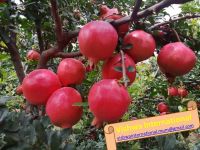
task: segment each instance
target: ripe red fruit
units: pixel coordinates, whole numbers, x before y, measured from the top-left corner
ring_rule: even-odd
[[[157,105],[157,109],[160,113],[167,112],[169,111],[169,107],[163,102],[161,102]]]
[[[118,40],[118,36],[116,30],[113,28],[114,27],[107,22],[103,21],[93,21],[88,23],[80,30],[79,34],[78,39],[80,50],[81,53],[90,59],[91,62],[96,63],[100,60],[103,60],[108,58],[111,57],[117,45]]]
[[[132,48],[131,48],[128,50],[127,51],[128,53],[133,59],[136,63],[147,59],[152,56],[156,47],[155,41],[151,34],[147,33],[142,30],[135,30],[124,37],[124,46],[129,45],[127,44],[132,44]]]
[[[83,66],[82,62],[76,59],[70,58],[65,58],[67,59],[63,59],[60,63],[57,70],[57,74],[63,86],[65,86],[73,84],[80,84],[84,79],[86,70],[84,64]]]
[[[34,105],[42,105],[46,104],[47,101],[50,96],[53,92],[61,87],[60,81],[59,80],[56,74],[49,70],[45,69],[38,69],[29,73],[24,79],[22,85],[23,90],[23,94],[29,103],[33,104]]]
[[[169,87],[168,90],[168,95],[171,96],[177,96],[178,94],[178,89],[175,87]]]
[[[103,79],[116,79],[120,80],[121,79],[123,75],[122,74],[122,65],[121,56],[122,55],[118,54],[109,59],[105,62],[102,69],[102,73]],[[126,74],[128,77],[130,81],[129,84],[130,84],[135,80],[136,74],[136,67],[134,62],[131,57],[126,54],[125,55],[125,62],[126,70]]]
[[[104,79],[98,82],[93,85],[89,92],[88,100],[89,104],[89,107],[91,111],[97,119],[101,122],[105,121],[106,122],[114,122],[120,119],[124,114],[126,112],[131,101],[131,96],[130,98],[129,94],[126,89],[115,80],[113,79]]]
[[[117,8],[113,8],[111,9],[106,6],[107,5],[102,5],[100,8],[100,18],[103,19],[111,19],[115,20],[119,19],[123,17],[122,15],[119,15],[119,12]],[[129,28],[129,23],[125,23],[127,24],[123,24],[119,26],[116,28],[120,37],[124,37],[127,32],[128,32]]]
[[[178,88],[178,95],[183,98],[187,96],[188,95],[188,91],[184,88]]]
[[[64,87],[62,88],[57,90],[52,94],[48,100],[46,107],[46,112],[50,119],[53,124],[60,127],[65,128],[69,128],[71,127],[78,122],[81,118],[83,110],[82,107],[78,106],[73,106],[74,104],[78,102],[82,102],[82,99],[80,93],[76,90],[70,87]]]
[[[22,85],[19,85],[16,89],[16,94],[20,95],[23,94],[22,87]]]
[[[177,76],[181,76],[188,73],[195,65],[197,59],[194,52],[188,47],[186,46],[181,42],[174,42],[176,43],[171,43],[164,46],[159,52],[157,61],[160,68],[162,72],[169,76],[173,77]]]
[[[26,56],[28,60],[31,60],[38,61],[40,57],[40,55],[37,51],[33,50],[32,50],[28,51],[28,52]]]

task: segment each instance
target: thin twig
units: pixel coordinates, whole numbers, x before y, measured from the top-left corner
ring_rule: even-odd
[[[128,82],[126,72],[125,60],[125,56],[123,51],[121,50],[120,50],[122,62],[122,68],[123,80],[124,86],[127,87],[128,86]]]
[[[135,5],[130,19],[130,22],[135,21],[137,21],[137,14],[140,9],[141,3],[142,5],[142,0],[136,0],[135,3]]]
[[[188,19],[199,18],[200,16],[200,14],[191,14],[193,15],[189,14],[187,15],[186,15],[182,17],[178,17],[174,19],[172,19],[168,21],[156,24],[150,27],[149,30],[153,30],[159,28],[160,26],[164,26],[164,25],[173,23],[180,20]]]
[[[180,38],[176,30],[175,29],[171,29],[175,35],[177,39],[178,42],[181,42]]]

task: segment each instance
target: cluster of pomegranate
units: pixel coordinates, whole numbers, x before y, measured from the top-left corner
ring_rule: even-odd
[[[183,98],[187,97],[188,93],[188,92],[185,88],[181,87],[179,88],[173,87],[169,87],[168,90],[168,95],[170,96],[174,96],[172,97],[178,96],[182,98]]]
[[[125,114],[131,102],[131,98],[125,86],[118,81],[123,77],[122,67],[125,67],[126,76],[130,79],[128,85],[130,85],[134,82],[136,75],[136,63],[140,62],[149,58],[153,55],[156,45],[155,41],[152,35],[142,30],[137,30],[127,33],[129,28],[129,24],[125,24],[121,25],[115,29],[114,27],[105,20],[110,19],[118,19],[122,17],[116,8],[110,9],[107,6],[103,5],[100,10],[100,20],[90,22],[83,26],[78,35],[78,40],[80,51],[91,63],[92,65],[96,64],[100,61],[104,61],[102,69],[102,80],[99,81],[92,86],[89,92],[88,99],[89,108],[94,116],[93,125],[98,125],[104,122],[116,122]],[[66,58],[61,61],[57,69],[57,74],[47,69],[38,69],[31,72],[25,77],[19,91],[24,93],[23,94],[29,103],[35,105],[46,105],[46,112],[53,124],[60,127],[65,128],[71,127],[79,121],[83,112],[83,108],[74,104],[81,103],[82,99],[80,93],[75,89],[70,86],[72,85],[81,84],[85,77],[86,71],[88,70],[81,61],[71,58]],[[158,64],[163,73],[164,73],[169,77],[174,77],[186,74],[188,72],[195,66],[196,58],[192,50],[185,46],[183,43],[178,42],[176,43],[170,43],[162,48],[158,56]],[[123,46],[132,45],[131,48],[124,50],[124,57],[119,53],[115,51],[119,42],[119,37],[123,39]],[[168,112],[168,107],[164,103],[158,104],[158,109],[161,113]],[[37,60],[39,59],[38,54],[32,51],[27,54],[28,59]],[[174,93],[170,89],[170,93]],[[124,59],[124,65],[122,62]]]

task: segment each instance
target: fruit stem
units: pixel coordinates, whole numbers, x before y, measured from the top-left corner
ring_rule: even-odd
[[[176,30],[174,29],[171,30],[174,32],[174,33],[176,37],[178,42],[181,42],[180,38]]]
[[[120,50],[122,62],[122,68],[123,78],[124,86],[127,87],[128,86],[128,82],[126,74],[126,70],[125,61],[125,56],[123,51],[121,50]]]

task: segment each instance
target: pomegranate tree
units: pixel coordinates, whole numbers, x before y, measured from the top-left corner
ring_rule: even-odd
[[[181,42],[174,42],[176,43],[171,43],[166,45],[160,50],[157,61],[160,68],[162,72],[166,74],[166,76],[174,77],[179,76],[186,74],[195,66],[196,60],[197,59],[194,52],[188,47]]]
[[[124,37],[124,46],[131,44],[132,46],[132,48],[128,49],[127,52],[133,59],[136,63],[147,59],[151,57],[153,54],[156,47],[156,44],[154,39],[151,34],[147,33],[142,30],[136,30],[128,34]]]
[[[24,79],[22,85],[23,94],[29,103],[35,105],[45,105],[48,99],[53,92],[61,87],[60,81],[55,73],[49,70],[45,69],[38,69],[29,73]]]
[[[70,87],[63,87],[63,88],[56,90],[51,96],[48,100],[46,107],[46,112],[50,119],[53,124],[60,127],[65,128],[70,128],[80,120],[82,115],[83,110],[82,107],[78,106],[74,106],[76,102],[77,103],[83,102],[82,101],[82,99],[80,93],[76,90]]]
[[[114,122],[119,120],[124,114],[126,112],[131,101],[129,94],[126,89],[115,80],[113,79],[104,79],[98,82],[93,85],[89,92],[88,99],[89,107],[91,111],[94,115],[98,121],[98,122],[102,121],[109,122]]]
[[[63,59],[60,63],[57,70],[57,74],[63,86],[65,86],[73,84],[80,84],[83,80],[84,79],[86,70],[84,64],[83,66],[82,62],[76,59],[70,58],[65,58],[67,59]]]
[[[35,50],[32,50],[28,51],[28,52],[26,56],[28,60],[38,61],[40,57],[40,54]]]
[[[116,31],[113,27],[112,25],[107,22],[103,21],[92,21],[83,26],[80,31],[78,36],[78,40],[80,49],[80,52],[88,58],[89,58],[91,62],[96,63],[100,60],[103,60],[108,58],[111,57],[117,45],[118,40],[118,36]]]
[[[104,64],[102,70],[102,75],[104,79],[116,79],[120,80],[121,79],[123,75],[122,74],[122,64],[121,55],[119,54],[116,55],[107,60]],[[134,62],[131,57],[126,54],[125,55],[125,62],[126,74],[129,79],[129,84],[130,84],[135,80],[136,74],[136,67]]]

